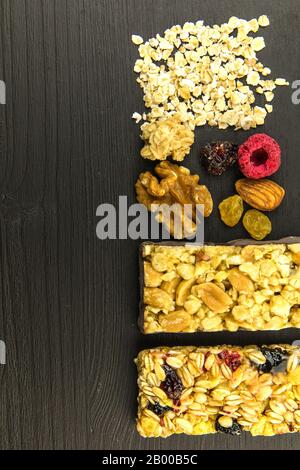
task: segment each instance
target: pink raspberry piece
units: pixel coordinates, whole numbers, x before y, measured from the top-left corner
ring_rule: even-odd
[[[276,140],[265,134],[255,134],[249,138],[238,148],[238,162],[241,172],[248,178],[257,179],[264,178],[273,174],[279,169],[281,162],[281,149]]]

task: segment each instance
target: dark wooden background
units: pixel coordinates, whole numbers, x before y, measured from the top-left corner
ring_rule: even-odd
[[[203,19],[208,23],[224,22],[233,14],[247,20],[267,12],[271,20],[271,27],[263,31],[268,47],[260,55],[276,76],[283,76],[292,81],[300,78],[299,0],[0,0],[0,78],[7,83],[7,106],[0,106],[1,129],[0,188],[1,243],[0,248],[0,339],[5,340],[7,348],[7,366],[0,366],[0,446],[4,449],[45,449],[293,449],[300,448],[300,436],[294,435],[272,438],[230,437],[221,435],[198,437],[175,436],[165,440],[143,440],[135,432],[136,394],[136,372],[133,359],[141,348],[165,344],[216,344],[226,342],[237,344],[290,341],[300,337],[297,331],[250,334],[209,334],[142,337],[136,326],[138,299],[138,271],[137,256],[139,241],[101,241],[96,238],[96,207],[103,202],[117,203],[119,195],[128,195],[129,203],[134,202],[133,185],[140,171],[152,167],[139,157],[139,127],[130,119],[134,110],[143,111],[141,93],[132,70],[138,52],[129,39],[133,32],[147,38],[175,24]],[[291,103],[291,88],[277,89],[273,112],[262,129],[279,140],[283,153],[283,164],[274,178],[288,190],[285,202],[272,216],[273,238],[300,234],[299,206],[300,136],[299,127],[300,107]],[[184,163],[201,176],[213,193],[216,203],[233,191],[233,183],[239,172],[233,170],[220,179],[207,176],[200,167],[198,157],[200,146],[210,140],[228,138],[241,142],[251,133],[216,130],[205,127],[199,131],[190,157]],[[216,209],[205,227],[206,240],[220,242],[246,235],[242,228],[226,229],[219,220]]]

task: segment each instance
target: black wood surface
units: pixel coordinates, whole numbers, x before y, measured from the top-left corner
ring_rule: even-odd
[[[271,438],[212,436],[144,440],[137,435],[135,428],[136,398],[136,372],[133,359],[141,348],[158,345],[231,343],[238,344],[292,341],[297,338],[297,331],[256,333],[141,336],[136,326],[138,302],[138,241],[101,241],[96,238],[96,207],[103,202],[117,203],[119,195],[127,195],[129,204],[134,202],[133,185],[140,171],[151,166],[139,157],[139,128],[130,118],[134,110],[143,111],[141,91],[135,82],[133,67],[138,52],[129,39],[133,32],[148,38],[174,24],[203,19],[209,24],[223,22],[233,15],[248,19],[267,13],[272,25],[263,32],[268,46],[260,55],[276,76],[283,76],[291,81],[299,78],[300,41],[299,36],[300,0],[0,0],[0,78],[7,83],[7,106],[0,106],[1,129],[0,164],[1,197],[0,204],[1,229],[0,266],[0,339],[6,340],[8,365],[0,367],[0,448],[138,449],[300,449],[299,434]],[[291,102],[291,88],[277,89],[273,112],[261,129],[279,140],[283,153],[283,164],[275,177],[287,190],[285,201],[272,216],[273,228],[272,238],[300,234],[299,205],[300,138],[299,127],[300,108]],[[227,138],[242,142],[251,132],[222,131],[206,127],[199,130],[191,155],[184,163],[199,174],[213,192],[216,203],[233,191],[233,182],[239,174],[233,170],[219,179],[207,176],[200,168],[198,156],[200,146],[209,140]],[[206,240],[220,242],[246,235],[242,228],[226,229],[219,220],[216,209],[204,228]]]

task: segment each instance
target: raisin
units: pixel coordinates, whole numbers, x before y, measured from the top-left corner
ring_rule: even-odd
[[[155,413],[157,415],[161,417],[168,411],[171,411],[172,409],[171,407],[167,406],[163,406],[156,402],[153,404],[149,402],[147,408],[151,411]]]
[[[240,425],[238,423],[236,419],[231,420],[233,421],[233,422],[232,426],[228,428],[226,427],[221,426],[221,425],[218,420],[220,417],[220,416],[216,419],[215,428],[217,432],[219,432],[231,435],[240,435],[242,431],[242,429]]]
[[[234,195],[225,199],[219,204],[219,208],[221,219],[227,226],[232,227],[236,225],[239,221],[243,213],[244,208],[243,206],[243,202],[242,198],[238,195]]]
[[[225,363],[233,372],[237,370],[237,369],[241,364],[241,357],[239,353],[226,350],[222,350],[218,355],[219,359],[220,359],[225,362]]]
[[[237,145],[230,142],[224,141],[217,141],[206,145],[202,150],[200,155],[202,163],[208,172],[214,175],[221,175],[237,161],[238,147]]]
[[[251,209],[246,212],[243,218],[243,224],[245,228],[252,238],[257,239],[255,240],[260,240],[264,239],[267,235],[271,233],[272,227],[271,222],[267,216],[259,211],[254,209]]]
[[[271,372],[272,369],[278,366],[284,361],[287,359],[288,355],[286,351],[279,348],[275,348],[273,349],[265,347],[262,347],[261,350],[267,361],[263,364],[256,365],[259,371],[263,373],[267,373]]]
[[[164,391],[169,398],[173,400],[174,404],[178,400],[184,388],[182,382],[180,378],[177,374],[175,370],[171,367],[168,364],[162,365],[166,375],[166,376],[165,380],[161,382],[160,388]]]

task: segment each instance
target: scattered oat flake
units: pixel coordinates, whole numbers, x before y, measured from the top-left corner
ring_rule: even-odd
[[[258,24],[263,27],[269,26],[270,22],[268,17],[265,15],[261,15],[258,19]]]
[[[132,35],[131,38],[132,42],[136,45],[139,45],[143,43],[144,41],[142,37],[138,35]]]
[[[133,118],[137,124],[138,123],[142,120],[142,115],[136,112],[134,112],[132,116],[132,120]]]
[[[282,78],[278,78],[275,80],[275,84],[279,86],[288,86],[289,84],[289,82]]]

